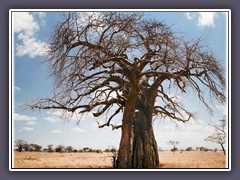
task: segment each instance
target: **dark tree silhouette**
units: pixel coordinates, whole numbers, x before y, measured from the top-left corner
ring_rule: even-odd
[[[74,150],[75,149],[71,146],[68,146],[64,149],[67,150],[69,152],[73,152]]]
[[[188,147],[187,149],[186,147],[186,151],[193,151],[193,148],[192,147]]]
[[[17,139],[16,141],[15,139],[15,146],[17,147],[17,151],[20,152],[22,152],[23,148],[25,150],[26,145],[28,145],[26,141],[21,139]]]
[[[92,149],[87,147],[84,147],[83,150],[85,152],[92,152]]]
[[[37,144],[30,144],[31,147],[35,149],[33,150],[38,152],[41,151],[42,148],[43,147]]]
[[[211,135],[206,138],[205,141],[210,141],[216,143],[220,145],[225,156],[226,154],[225,150],[224,145],[226,142],[226,117],[224,116],[223,118],[219,120],[218,124],[214,124],[210,125],[215,129],[215,132]]]
[[[62,153],[63,149],[64,151],[64,146],[62,145],[58,145],[55,149],[56,152]]]
[[[207,94],[214,95],[221,103],[225,101],[224,93],[225,81],[223,69],[214,55],[208,48],[204,47],[201,39],[186,41],[162,22],[145,18],[143,13],[120,12],[74,13],[66,13],[63,20],[55,25],[50,44],[47,62],[51,72],[51,76],[55,79],[54,92],[53,97],[40,99],[35,104],[29,105],[33,109],[59,109],[75,113],[82,114],[91,112],[96,117],[108,112],[113,112],[104,124],[99,124],[99,128],[110,126],[114,129],[121,128],[122,132],[116,167],[121,168],[159,168],[159,162],[157,146],[152,125],[154,116],[185,122],[193,118],[193,114],[171,96],[169,92],[176,92],[183,93],[195,91],[200,101],[211,111],[205,96],[205,89],[210,90]],[[121,125],[114,123],[114,116],[123,112]]]
[[[178,150],[176,146],[181,142],[177,141],[170,140],[169,142],[168,140],[168,144],[172,145],[174,147],[170,150],[173,151],[174,154],[176,150]]]

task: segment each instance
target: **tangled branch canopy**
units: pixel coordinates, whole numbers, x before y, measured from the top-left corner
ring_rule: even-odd
[[[225,82],[224,71],[215,55],[207,48],[203,46],[201,38],[195,40],[187,41],[177,33],[173,32],[169,26],[162,22],[155,20],[145,18],[143,13],[135,12],[134,13],[128,12],[72,12],[65,14],[63,21],[55,25],[50,42],[50,48],[46,62],[55,81],[54,88],[54,93],[52,97],[39,99],[37,103],[30,105],[34,109],[60,109],[80,113],[93,112],[93,115],[97,117],[107,112],[112,108],[114,109],[108,120],[106,125],[110,125],[111,120],[124,109],[126,101],[133,79],[137,80],[139,85],[139,97],[143,95],[157,89],[158,95],[157,100],[158,102],[153,113],[162,117],[168,117],[175,120],[184,121],[188,120],[194,115],[183,107],[184,106],[168,94],[168,90],[173,88],[177,89],[183,93],[193,90],[197,95],[199,100],[211,111],[211,109],[206,100],[203,89],[208,89],[210,95],[214,97],[221,102],[225,102]],[[185,119],[186,113],[189,118]]]

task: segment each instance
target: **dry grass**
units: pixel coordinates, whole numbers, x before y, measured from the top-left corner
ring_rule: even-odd
[[[173,152],[166,151],[162,152],[163,151],[159,152],[160,160],[160,164],[161,168],[225,168],[226,160],[225,156],[224,156],[223,152],[216,152],[210,151],[206,152],[194,151],[185,151],[181,152],[179,151],[174,154],[173,153]]]
[[[14,161],[14,167],[17,168],[112,168],[112,153],[53,153],[31,152],[15,152]],[[159,151],[160,159],[160,167],[163,168],[225,168],[225,157],[222,152],[182,152],[184,153],[177,152],[174,154],[168,151]]]
[[[111,168],[112,166],[112,153],[56,153],[36,152],[15,152],[14,163],[14,167],[17,168]]]

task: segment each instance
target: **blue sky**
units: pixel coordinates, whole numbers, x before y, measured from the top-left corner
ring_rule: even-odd
[[[13,61],[14,66],[13,73],[13,90],[14,98],[13,107],[14,111],[12,120],[14,125],[12,130],[14,139],[23,139],[30,143],[35,143],[46,147],[50,144],[56,146],[60,144],[66,146],[70,145],[78,149],[86,147],[97,149],[105,149],[113,146],[118,148],[120,140],[120,130],[113,131],[109,128],[97,129],[97,121],[105,122],[105,115],[95,119],[89,112],[77,125],[77,117],[74,116],[70,123],[63,120],[60,111],[32,111],[22,108],[23,104],[32,102],[40,97],[51,97],[53,81],[49,76],[49,72],[46,64],[40,64],[45,58],[44,51],[48,46],[47,42],[51,34],[53,25],[57,23],[62,17],[62,12],[23,12],[12,12],[13,46]],[[227,12],[159,12],[145,12],[146,17],[154,18],[164,22],[178,32],[183,34],[185,38],[190,39],[202,36],[206,39],[206,43],[210,49],[214,51],[222,64],[226,68],[226,55],[227,51],[226,30],[227,26],[226,22]],[[198,103],[194,94],[189,94],[178,99],[198,114],[197,121],[192,121],[185,124],[179,123],[174,123],[169,120],[161,121],[157,118],[154,122],[154,130],[158,146],[164,149],[169,149],[172,147],[166,143],[170,140],[176,140],[180,141],[179,148],[196,147],[202,146],[212,148],[220,148],[219,145],[204,141],[204,139],[214,131],[207,125],[212,122],[215,122],[226,113],[225,107],[219,104],[213,105],[214,113],[212,117],[206,111],[201,103]],[[118,116],[119,122],[121,122],[121,116]]]

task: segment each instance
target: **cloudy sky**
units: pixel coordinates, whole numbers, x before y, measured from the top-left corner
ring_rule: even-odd
[[[116,130],[112,131],[111,128],[97,128],[97,122],[105,122],[105,115],[95,119],[90,113],[84,116],[78,124],[78,118],[75,114],[70,122],[61,117],[62,111],[30,111],[23,108],[23,104],[32,102],[40,97],[51,97],[53,81],[49,76],[49,72],[47,66],[40,63],[46,58],[44,52],[48,47],[48,40],[51,34],[53,26],[62,18],[62,12],[23,12],[13,12],[12,13],[12,35],[13,39],[12,44],[12,60],[14,67],[12,70],[13,75],[12,79],[14,98],[12,106],[13,108],[12,131],[14,139],[23,139],[30,143],[35,143],[46,147],[50,144],[56,146],[60,144],[66,146],[70,145],[78,149],[85,147],[104,149],[108,148],[112,146],[118,148],[120,140],[120,130]],[[154,122],[154,130],[158,146],[164,149],[169,149],[172,147],[166,141],[173,140],[180,141],[179,148],[196,147],[202,146],[212,148],[220,148],[219,145],[204,141],[204,139],[214,131],[207,124],[214,123],[226,113],[225,108],[221,105],[217,104],[213,104],[214,114],[210,115],[206,110],[201,103],[198,103],[196,97],[189,95],[178,99],[192,109],[197,115],[197,121],[193,121],[186,123],[175,123],[168,120],[161,121],[157,118]],[[192,38],[202,36],[206,39],[206,43],[216,54],[223,66],[226,67],[227,29],[227,12],[190,12],[146,12],[145,15],[163,21],[177,31],[183,33],[186,38]],[[121,116],[119,116],[119,122],[121,122]]]

